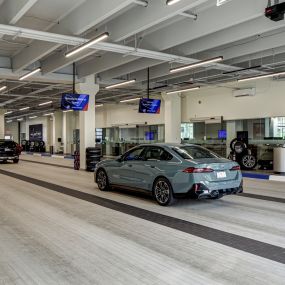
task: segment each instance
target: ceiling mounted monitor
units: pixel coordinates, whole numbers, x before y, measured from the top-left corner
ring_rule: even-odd
[[[69,110],[78,111],[87,111],[88,109],[89,99],[89,95],[85,94],[75,94],[67,93],[62,95],[61,105],[61,109],[65,111]]]
[[[144,98],[140,99],[139,108],[139,113],[154,114],[160,114],[160,112],[161,100],[157,99],[153,99]]]

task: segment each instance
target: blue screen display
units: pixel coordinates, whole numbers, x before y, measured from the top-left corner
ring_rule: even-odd
[[[218,139],[227,139],[227,131],[225,130],[219,130],[218,133]]]
[[[157,114],[161,113],[160,112],[160,110],[161,100],[157,99],[151,99],[143,98],[140,100],[139,109],[139,113]]]
[[[75,94],[67,93],[62,95],[61,105],[61,109],[64,110],[84,111],[87,111],[88,109],[89,99],[89,95],[85,94]]]
[[[154,132],[146,132],[145,135],[145,139],[150,141],[153,140],[154,140]]]

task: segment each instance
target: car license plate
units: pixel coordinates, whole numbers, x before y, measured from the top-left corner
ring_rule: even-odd
[[[222,179],[227,177],[226,172],[222,171],[224,172],[217,172],[217,178]]]

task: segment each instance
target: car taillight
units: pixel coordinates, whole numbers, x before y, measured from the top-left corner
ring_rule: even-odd
[[[241,170],[240,166],[238,165],[234,166],[229,170],[233,171],[237,171]]]
[[[210,173],[214,171],[213,169],[209,168],[202,168],[188,167],[190,168],[186,168],[186,169],[182,171],[185,173]]]

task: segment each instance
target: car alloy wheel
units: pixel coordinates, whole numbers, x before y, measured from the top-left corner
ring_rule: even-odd
[[[104,170],[99,170],[97,174],[97,182],[98,188],[102,191],[108,190],[108,178]]]
[[[247,155],[243,156],[242,160],[242,164],[245,168],[249,169],[253,169],[256,165],[256,158],[252,155]]]
[[[168,179],[160,178],[155,182],[154,189],[154,196],[159,205],[165,206],[171,204],[173,201],[173,197],[172,188],[170,184],[167,180]]]

